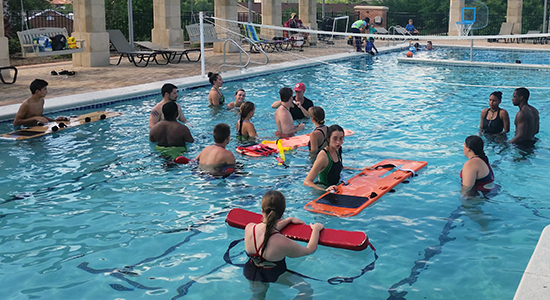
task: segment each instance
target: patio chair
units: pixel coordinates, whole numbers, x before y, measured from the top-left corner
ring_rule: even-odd
[[[277,48],[277,44],[283,41],[279,40],[273,42],[263,39],[259,38],[253,25],[251,24],[245,24],[243,25],[245,32],[245,36],[250,45],[251,52],[260,52],[259,48],[263,49],[266,52],[274,52]]]
[[[395,25],[394,28],[394,33],[397,33],[399,35],[408,36],[412,36],[410,32],[409,32],[403,27],[399,25]]]
[[[200,49],[193,49],[185,50],[183,46],[179,47],[172,47],[166,48],[148,41],[141,41],[139,42],[135,42],[139,47],[145,50],[153,51],[157,52],[162,55],[163,58],[170,63],[179,63],[184,55],[188,61],[198,62],[201,58]],[[197,60],[191,60],[189,56],[189,52],[199,52]]]
[[[131,62],[137,67],[145,67],[152,61],[159,64],[156,58],[158,52],[154,51],[137,51],[131,47],[124,36],[121,31],[117,29],[118,30],[106,30],[109,34],[109,38],[111,43],[114,48],[120,55],[117,65],[119,65],[123,57],[126,56],[130,62]],[[143,62],[146,63],[143,65],[139,65]],[[166,65],[168,62],[166,60]]]
[[[514,34],[512,32],[514,25],[514,23],[511,23],[503,22],[501,25],[500,31],[498,35],[510,35]],[[503,39],[504,43],[510,43],[514,41],[514,39],[510,38],[498,38],[498,37],[494,39],[488,39],[488,42],[498,42]]]

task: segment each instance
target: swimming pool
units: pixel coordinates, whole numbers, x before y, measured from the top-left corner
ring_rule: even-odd
[[[523,64],[527,64],[548,65],[550,61],[550,52],[546,49],[531,49],[525,48],[511,49],[479,47],[475,47],[473,50],[472,60],[476,62],[507,63],[515,64],[518,60]],[[470,47],[449,47],[441,46],[432,51],[420,51],[415,54],[415,57],[419,58],[440,59],[444,59],[460,61],[470,61]]]
[[[317,192],[301,185],[310,167],[307,153],[299,151],[287,156],[289,168],[278,167],[274,158],[235,157],[244,165],[243,175],[214,180],[199,176],[190,166],[168,165],[155,152],[147,137],[148,114],[160,97],[113,104],[106,109],[125,112],[122,116],[76,128],[42,138],[16,143],[0,142],[0,166],[4,175],[0,186],[1,210],[0,259],[5,299],[60,298],[166,299],[171,298],[205,299],[214,298],[238,299],[250,296],[249,286],[240,268],[224,264],[223,256],[231,241],[242,238],[244,231],[228,227],[223,221],[228,210],[236,206],[259,212],[261,196],[269,189],[280,189],[287,197],[287,216],[295,216],[307,222],[322,222],[328,228],[366,231],[379,256],[374,269],[352,282],[336,285],[305,279],[313,288],[315,299],[343,298],[388,299],[512,299],[542,229],[549,223],[550,212],[544,200],[549,191],[546,175],[549,164],[548,110],[550,93],[547,89],[532,88],[531,104],[538,108],[541,116],[541,140],[531,154],[507,145],[486,140],[486,151],[502,189],[500,194],[491,200],[463,203],[459,198],[460,183],[458,175],[463,163],[462,145],[466,136],[477,133],[480,110],[487,106],[488,95],[494,90],[486,85],[544,87],[547,77],[544,72],[480,69],[475,72],[462,68],[397,65],[396,54],[365,57],[336,64],[225,83],[222,90],[228,100],[237,88],[244,88],[250,101],[257,105],[253,121],[261,136],[271,137],[275,129],[270,103],[278,98],[278,88],[303,82],[307,85],[306,96],[325,109],[328,124],[336,123],[356,132],[344,143],[344,165],[355,167],[369,166],[386,158],[425,160],[429,165],[407,184],[402,184],[355,217],[339,218],[309,213],[302,208],[306,202],[319,196]],[[355,276],[374,259],[371,249],[360,252],[320,247],[309,257],[287,260],[289,269],[324,280],[336,276]],[[180,92],[184,113],[193,125],[191,129],[196,141],[186,156],[195,157],[201,148],[212,143],[211,130],[216,123],[225,122],[233,127],[238,117],[231,111],[213,112],[206,107],[209,86]],[[268,299],[287,299],[295,296],[298,291],[274,283],[269,289]],[[511,105],[512,88],[504,88],[503,106],[513,117],[518,110]],[[243,248],[241,242],[231,253],[236,256]],[[0,129],[7,132],[11,127],[3,122]],[[312,131],[312,123],[306,122],[306,132]],[[228,148],[237,146],[234,139]],[[241,254],[234,261],[244,260]]]

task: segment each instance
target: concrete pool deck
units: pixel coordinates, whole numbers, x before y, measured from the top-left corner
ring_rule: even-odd
[[[160,88],[163,83],[170,82],[182,88],[209,84],[207,79],[201,77],[201,62],[189,62],[185,60],[178,64],[159,65],[153,64],[143,68],[138,68],[126,60],[116,67],[117,57],[112,56],[110,66],[93,68],[73,68],[71,61],[18,67],[19,73],[16,84],[10,85],[0,85],[0,121],[10,120],[17,111],[19,104],[29,97],[30,93],[28,86],[36,77],[49,81],[46,111],[53,111],[94,103],[95,99],[109,97],[114,99],[123,96],[128,98],[148,90],[158,92],[160,101]],[[233,78],[256,76],[273,72],[276,68],[281,69],[290,68],[295,69],[311,64],[319,64],[318,58],[337,60],[359,55],[352,52],[353,48],[347,45],[345,40],[335,40],[335,45],[328,45],[322,42],[317,45],[305,48],[303,52],[289,51],[269,53],[269,65],[261,67],[253,67],[243,71],[232,71],[222,74],[225,80]],[[550,253],[550,231],[547,227],[543,233],[520,283],[514,299],[550,299],[550,262],[547,257]],[[507,43],[492,43],[476,40],[473,46],[478,46],[511,49],[541,49],[550,50],[550,44],[542,45]],[[211,71],[216,72],[223,61],[223,55],[206,50],[206,72]],[[442,40],[434,41],[434,47],[441,45],[453,45],[470,46],[470,41]],[[77,72],[76,76],[50,75],[51,70],[73,70]],[[377,40],[376,45],[379,50],[388,50],[388,42],[384,40]],[[251,54],[252,61],[264,61],[265,57],[260,54]],[[238,55],[234,54],[231,59],[236,60]],[[393,47],[403,47],[406,43]],[[420,40],[421,45],[426,43]]]

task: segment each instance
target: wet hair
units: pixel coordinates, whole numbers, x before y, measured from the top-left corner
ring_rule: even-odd
[[[270,190],[265,193],[262,199],[261,206],[262,210],[265,215],[264,221],[266,225],[265,235],[264,236],[263,245],[259,253],[261,255],[264,251],[272,234],[271,234],[273,230],[282,216],[286,208],[286,199],[284,195],[280,192],[275,190]]]
[[[374,42],[374,38],[373,37],[369,37],[369,39],[368,39],[370,42]]]
[[[209,72],[208,75],[209,81],[212,85],[217,80],[220,75],[219,73],[215,73]]]
[[[241,135],[242,135],[242,133],[243,121],[246,116],[255,109],[255,105],[251,102],[249,101],[245,101],[240,107],[240,119],[239,123],[240,123],[238,134]]]
[[[470,135],[472,136],[468,136],[465,140],[465,146],[474,152],[474,154],[478,156],[482,159],[489,165],[489,161],[484,151],[484,143],[481,137],[480,137],[476,135]]]
[[[416,48],[420,48],[420,47],[419,43],[415,43],[413,46]]]
[[[30,85],[30,90],[32,94],[35,94],[35,92],[42,89],[47,86],[48,86],[48,82],[44,81],[46,80],[38,79],[33,80]]]
[[[241,92],[245,93],[245,90],[241,88],[241,89],[236,90],[235,95],[237,95],[239,91],[243,91]]]
[[[230,135],[230,126],[224,123],[219,123],[214,127],[213,131],[213,135],[215,143],[223,143]]]
[[[292,89],[288,87],[282,87],[279,92],[281,101],[284,102],[288,102],[292,96],[293,94],[293,93]]]
[[[163,85],[161,89],[161,94],[163,98],[166,93],[170,94],[174,89],[176,89],[178,88],[174,85],[170,83],[167,83]]]
[[[330,126],[329,126],[327,130],[327,138],[326,136],[327,143],[327,147],[330,143],[330,139],[333,133],[336,132],[340,132],[344,133],[344,129],[340,126],[335,124]],[[338,150],[338,154],[341,156],[342,151],[342,147]]]
[[[525,102],[527,102],[529,98],[530,94],[529,90],[524,87],[520,87],[520,88],[515,89],[515,91],[518,96],[522,96],[524,98]]]
[[[325,113],[322,107],[316,106],[314,106],[310,108],[310,115],[312,119],[321,125],[323,125],[325,122]]]
[[[492,93],[491,92],[490,96],[494,96],[498,98],[499,101],[502,101],[502,92],[500,91],[496,91]]]
[[[368,25],[370,22],[370,18],[369,17],[365,17],[364,20]]]
[[[162,108],[162,112],[164,116],[164,119],[168,121],[175,121],[177,118],[179,113],[178,112],[178,108],[177,104],[173,101],[168,101],[170,102],[165,103]]]
[[[432,45],[432,41],[427,41],[427,44]]]

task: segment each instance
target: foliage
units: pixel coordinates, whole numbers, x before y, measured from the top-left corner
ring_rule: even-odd
[[[21,51],[21,48],[19,40],[17,37],[15,37],[8,40],[9,48],[9,54],[11,55],[22,52]]]

